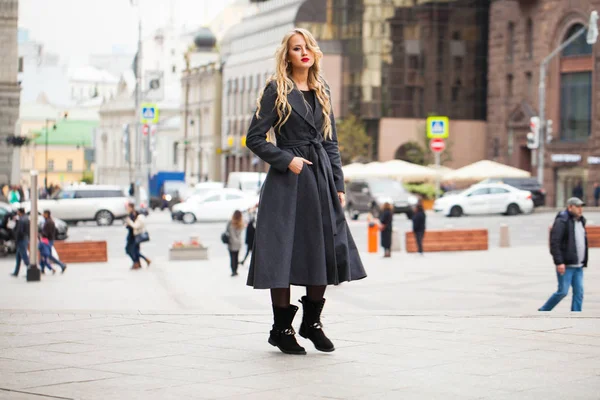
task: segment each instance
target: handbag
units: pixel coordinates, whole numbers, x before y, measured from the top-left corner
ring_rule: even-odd
[[[230,223],[229,221],[226,226],[226,230],[221,234],[221,239],[222,243],[227,244],[229,244],[230,237],[229,233],[229,229]]]
[[[140,234],[136,235],[134,239],[136,244],[141,244],[139,243],[147,242],[150,240],[148,232],[147,231]]]
[[[223,232],[221,235],[221,241],[225,244],[229,244],[229,236],[228,232]]]

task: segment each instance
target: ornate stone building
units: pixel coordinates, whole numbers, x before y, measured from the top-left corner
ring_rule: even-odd
[[[18,15],[18,0],[0,0],[0,184],[9,183],[11,179],[12,169],[12,157],[13,149],[6,145],[6,138],[11,135],[14,135],[16,131],[15,125],[18,119],[19,111],[19,101],[20,91],[17,79],[18,75],[18,46],[17,37]]]
[[[588,24],[590,12],[600,8],[600,0],[496,0],[491,4],[490,19],[488,108],[488,158],[531,171],[536,174],[537,159],[527,147],[530,117],[538,115],[539,111],[538,85],[539,81],[539,66],[543,59],[575,32]],[[593,106],[600,98],[600,92],[593,90],[596,83],[600,82],[597,59],[600,55],[600,47],[588,45],[583,34],[580,38],[552,60],[547,71],[545,112],[553,127],[552,141],[546,147],[544,186],[547,192],[547,205],[563,207],[566,199],[571,196],[573,187],[581,180],[588,203],[593,200],[593,183],[600,180],[600,135],[598,131],[600,115]]]

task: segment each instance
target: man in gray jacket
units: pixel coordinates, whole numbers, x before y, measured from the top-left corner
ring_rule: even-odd
[[[25,267],[28,268],[29,264],[28,248],[30,236],[30,221],[23,208],[17,209],[18,219],[15,229],[16,249],[16,264],[14,272],[10,275],[17,277],[19,273],[21,261],[25,262]]]
[[[571,311],[581,311],[583,299],[583,268],[588,266],[588,246],[585,225],[586,221],[582,214],[584,202],[578,198],[574,197],[567,200],[567,209],[562,211],[556,216],[551,232],[550,249],[556,269],[558,284],[558,289],[538,311],[550,311],[568,294],[569,286],[573,286],[573,294]]]

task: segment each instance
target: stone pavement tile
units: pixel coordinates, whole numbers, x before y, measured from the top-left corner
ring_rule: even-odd
[[[206,399],[243,398],[244,395],[255,393],[265,393],[261,390],[232,386],[225,384],[199,383],[167,388],[162,388],[143,392],[144,399],[161,399],[165,398],[182,399]]]
[[[256,392],[249,394],[230,397],[225,398],[225,400],[331,400],[331,397],[324,397],[312,395],[307,395],[300,393],[290,393],[290,391],[285,389],[278,390],[273,390]]]
[[[40,371],[21,373],[10,372],[4,373],[0,376],[0,387],[24,390],[30,390],[42,386],[63,384],[66,383],[91,381],[95,380],[119,377],[121,375],[108,372],[96,371],[78,368],[60,368],[62,369]]]
[[[506,372],[480,378],[478,385],[487,389],[494,389],[519,393],[522,391],[536,389],[544,389],[550,385],[567,386],[571,385],[575,381],[591,377],[591,374],[586,375],[578,374],[571,375],[564,370],[560,371],[547,370],[543,367],[537,367],[535,368],[522,369],[515,371]]]
[[[30,392],[48,396],[55,396],[80,399],[84,400],[89,399],[110,399],[114,398],[125,399],[143,398],[140,394],[142,391],[186,385],[186,382],[157,378],[153,377],[129,376],[122,376],[115,378],[103,379],[86,382],[79,382],[37,387],[33,389],[29,389]]]
[[[481,397],[473,396],[467,393],[453,394],[434,392],[426,389],[409,387],[409,388],[400,389],[386,392],[376,392],[371,394],[350,398],[353,400],[399,400],[397,399],[416,400],[424,399],[431,400],[474,400]]]
[[[64,353],[48,352],[40,349],[22,348],[12,348],[8,349],[2,350],[1,356],[4,358],[51,364],[55,364],[64,366],[79,367],[101,363],[117,361],[119,360],[101,354],[93,355],[93,356],[83,353],[68,354]]]
[[[52,370],[65,367],[61,365],[50,364],[37,361],[35,362],[16,359],[0,358],[0,373],[10,372],[21,373],[33,371]]]
[[[519,398],[528,399],[541,399],[539,398],[549,399],[597,400],[600,396],[600,376],[596,375],[588,378],[573,381],[567,384],[550,384],[547,386],[529,390],[518,393]]]

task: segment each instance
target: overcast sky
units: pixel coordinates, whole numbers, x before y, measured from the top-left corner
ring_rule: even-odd
[[[130,6],[130,0],[19,0],[19,27],[29,29],[30,38],[44,44],[47,50],[60,55],[63,62],[70,61],[71,64],[84,64],[90,54],[110,53],[115,48],[121,48],[131,52],[135,49],[137,41],[137,8]],[[149,32],[166,24],[172,7],[175,22],[192,30],[212,20],[231,0],[134,0],[141,4],[143,23],[143,32]]]

